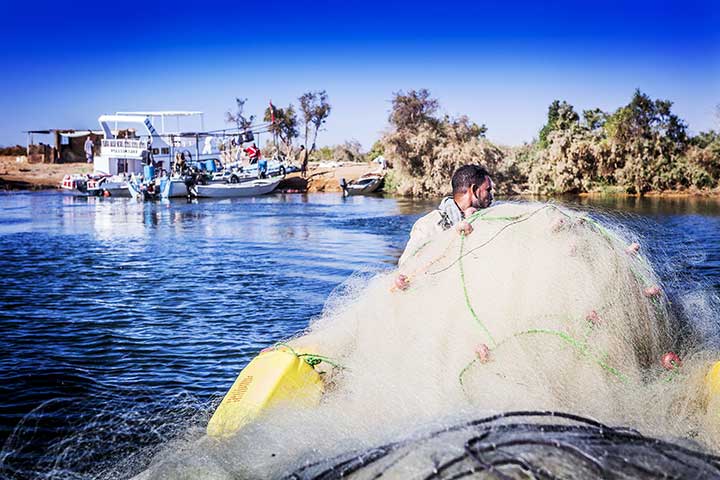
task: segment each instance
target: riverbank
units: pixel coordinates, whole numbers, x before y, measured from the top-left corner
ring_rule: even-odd
[[[32,190],[57,189],[64,175],[77,173],[82,174],[92,172],[92,165],[85,163],[68,163],[58,164],[28,163],[25,157],[5,156],[0,156],[0,190]]]
[[[85,163],[66,163],[58,164],[28,163],[25,157],[5,156],[0,156],[0,190],[33,190],[56,189],[66,174],[86,174],[92,172],[92,165]],[[290,192],[341,192],[340,182],[342,178],[349,182],[358,178],[364,174],[377,169],[377,164],[367,163],[348,164],[340,166],[328,167],[311,163],[307,178],[302,178],[299,172],[290,173],[281,184],[278,189]]]
[[[57,164],[29,163],[22,157],[0,156],[0,190],[33,190],[56,189],[66,174],[86,174],[92,172],[92,166],[85,163],[71,163]],[[318,163],[311,163],[307,177],[303,178],[299,172],[289,173],[277,189],[287,192],[341,192],[340,181],[344,178],[348,183],[367,173],[377,170],[377,164],[367,163],[345,164],[341,166],[322,166]],[[647,192],[642,196],[651,197],[720,197],[720,188],[710,189],[691,188],[684,190],[658,191]],[[626,193],[621,187],[608,188],[596,191],[577,194],[577,196],[594,198],[601,197],[638,197],[639,195]],[[530,194],[521,194],[522,197],[535,197]]]
[[[320,167],[318,163],[315,165],[311,164],[306,178],[303,178],[299,172],[295,172],[288,175],[279,186],[278,189],[290,192],[294,191],[314,193],[317,192],[341,192],[340,182],[343,178],[348,182],[356,180],[363,175],[378,170],[377,164],[367,163],[358,163],[356,164],[350,164],[334,167]]]

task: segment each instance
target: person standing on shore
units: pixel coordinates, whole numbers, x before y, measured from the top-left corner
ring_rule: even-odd
[[[301,167],[301,177],[305,178],[307,174],[308,158],[308,153],[304,145],[301,145],[298,154],[297,159],[299,163],[300,161]]]
[[[84,144],[84,149],[86,156],[87,163],[93,163],[94,161],[94,143],[92,138],[92,134],[89,134]]]
[[[480,165],[465,165],[456,170],[452,178],[452,196],[444,197],[437,209],[422,217],[413,225],[408,243],[399,261],[399,265],[403,264],[409,257],[413,255],[433,236],[452,227],[461,228],[467,235],[472,231],[472,227],[468,222],[464,222],[465,218],[469,217],[479,209],[488,208],[492,203],[494,185],[488,171]]]

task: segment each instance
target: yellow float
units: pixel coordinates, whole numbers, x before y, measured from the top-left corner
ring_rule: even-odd
[[[720,361],[713,364],[709,370],[705,377],[705,384],[710,398],[717,398],[720,393]]]
[[[319,402],[324,390],[322,375],[311,365],[316,363],[309,361],[316,357],[298,350],[294,350],[286,346],[281,346],[262,352],[243,369],[208,423],[207,432],[210,437],[226,437],[234,434],[244,426],[258,418],[268,410],[282,403],[287,403],[299,408],[316,406]]]

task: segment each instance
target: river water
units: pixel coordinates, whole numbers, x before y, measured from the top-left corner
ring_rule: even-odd
[[[342,198],[339,194],[277,195],[238,200],[139,204],[123,199],[73,198],[50,192],[0,194],[0,446],[0,478],[88,478],[114,468],[121,477],[139,472],[150,459],[154,450],[191,427],[203,428],[213,408],[240,371],[259,350],[304,329],[310,319],[320,314],[329,295],[352,275],[366,275],[395,267],[413,222],[435,202],[376,197]],[[665,283],[679,288],[690,283],[707,291],[707,296],[720,295],[720,200],[704,198],[662,199],[609,198],[569,198],[559,202],[618,220],[645,240],[645,247]]]

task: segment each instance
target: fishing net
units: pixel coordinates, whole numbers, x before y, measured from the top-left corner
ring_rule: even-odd
[[[581,417],[564,418],[571,423],[548,423],[527,416],[516,428],[514,421],[472,423],[469,419],[506,411],[562,411],[637,430],[642,434],[671,439],[693,438],[707,449],[717,448],[718,424],[716,410],[706,392],[703,379],[716,356],[699,345],[679,351],[682,362],[671,351],[681,347],[676,333],[681,322],[674,314],[666,290],[655,273],[638,238],[618,227],[551,204],[506,203],[480,211],[468,219],[473,232],[451,229],[435,236],[410,255],[398,270],[346,286],[302,336],[289,341],[293,347],[318,354],[316,368],[323,372],[327,389],[320,406],[310,410],[279,407],[220,446],[208,441],[201,442],[204,459],[232,477],[274,477],[296,473],[301,478],[335,478],[350,464],[361,475],[367,459],[379,454],[371,472],[411,472],[420,478],[459,478],[468,472],[493,471],[502,479],[506,470],[550,477],[567,469],[602,477],[598,464],[611,470],[627,468],[639,475],[674,468],[688,476],[717,470],[717,459],[695,457],[677,447],[667,454],[664,443],[654,443],[626,429],[607,429]],[[573,461],[555,466],[543,460],[549,449]],[[166,473],[189,461],[167,461],[155,471]],[[397,443],[398,438],[429,439],[421,442]],[[638,458],[629,463],[621,461],[637,451]]]
[[[430,479],[485,478],[614,478],[619,479],[644,478],[717,478],[720,474],[720,458],[680,445],[646,437],[633,430],[613,427],[576,415],[554,412],[519,411],[506,413],[462,423],[418,437],[390,443],[367,450],[350,452],[334,458],[310,463],[299,468],[285,478],[323,480],[339,478],[421,478]]]

